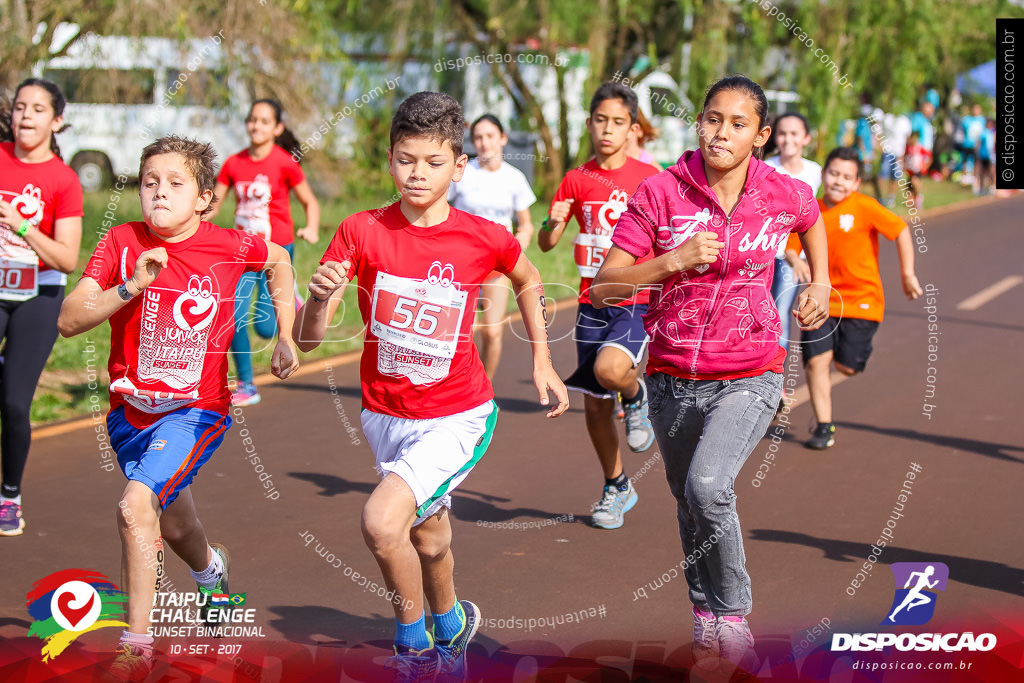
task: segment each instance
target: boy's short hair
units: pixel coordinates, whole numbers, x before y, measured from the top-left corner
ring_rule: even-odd
[[[638,119],[638,98],[635,92],[629,87],[621,83],[612,81],[608,81],[599,86],[592,97],[589,110],[591,117],[603,101],[614,99],[620,99],[630,112],[631,123],[636,123]]]
[[[837,147],[828,154],[823,169],[827,169],[833,160],[853,161],[856,165],[856,178],[861,178],[862,166],[858,152],[854,147]]]
[[[440,142],[449,141],[456,159],[462,154],[465,125],[461,106],[455,99],[445,93],[422,91],[409,96],[399,106],[393,117],[390,132],[390,148],[394,148],[396,144],[410,137],[426,137]]]
[[[138,178],[142,179],[143,171],[147,161],[154,156],[166,154],[177,154],[183,157],[186,167],[196,180],[200,194],[208,190],[212,193],[216,184],[216,153],[211,144],[202,142],[192,139],[172,135],[159,138],[145,147],[141,156]],[[214,200],[209,205],[202,215],[212,211]]]

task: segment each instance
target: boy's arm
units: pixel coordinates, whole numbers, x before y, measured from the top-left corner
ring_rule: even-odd
[[[539,392],[540,402],[543,406],[549,405],[548,391],[552,392],[559,403],[547,412],[547,417],[552,418],[561,415],[568,407],[568,395],[565,387],[552,366],[548,343],[546,302],[539,272],[525,255],[521,254],[514,268],[508,275],[511,280],[528,337],[531,342],[533,357],[533,381]]]
[[[923,291],[916,276],[914,266],[914,248],[909,228],[905,228],[899,234],[896,240],[897,249],[900,262],[902,287],[908,299],[913,300],[922,295]]]
[[[819,216],[815,224],[804,232],[798,235],[810,269],[810,282],[799,298],[798,310],[794,312],[802,330],[816,330],[828,319],[829,301],[831,289],[828,265],[828,250],[825,225],[823,219]]]
[[[565,200],[556,202],[552,205],[546,225],[541,227],[538,237],[538,243],[542,252],[547,252],[557,244],[568,223],[571,212],[571,206],[575,199],[570,198]]]
[[[83,277],[72,292],[63,302],[57,323],[60,334],[65,337],[70,337],[89,330],[107,320],[127,303],[118,292],[120,285],[104,290],[97,281],[89,277]],[[141,253],[136,262],[133,274],[123,285],[132,299],[141,294],[143,290],[151,284],[168,263],[168,254],[162,246]]]
[[[271,365],[272,374],[281,379],[287,379],[298,367],[297,351],[291,335],[295,319],[294,278],[293,269],[287,250],[276,244],[268,243],[268,259],[264,268],[277,319],[278,341],[272,356]]]
[[[304,239],[310,243],[316,243],[318,240],[318,233],[320,218],[320,207],[309,185],[308,181],[304,180],[294,187],[295,194],[300,203],[303,205],[306,217],[306,226],[296,231],[296,235]]]
[[[340,262],[328,261],[317,268],[308,286],[310,296],[300,310],[291,330],[299,350],[307,353],[318,347],[323,340],[329,323],[337,310],[349,280],[347,275],[351,267],[350,261]]]

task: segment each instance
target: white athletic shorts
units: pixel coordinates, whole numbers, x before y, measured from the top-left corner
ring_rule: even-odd
[[[416,526],[443,508],[451,508],[451,493],[466,477],[489,446],[497,419],[498,407],[492,399],[477,407],[452,415],[438,418],[418,419],[401,418],[365,410],[361,411],[361,420],[364,433],[376,457],[377,468],[382,478],[392,472],[403,479],[414,493],[417,506]]]

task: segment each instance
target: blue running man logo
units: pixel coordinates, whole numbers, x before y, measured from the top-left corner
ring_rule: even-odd
[[[919,563],[903,562],[890,565],[894,577],[896,588],[894,598],[887,617],[883,620],[882,625],[923,625],[933,618],[937,594],[935,590],[945,591],[949,573],[948,565],[940,562],[929,562]]]

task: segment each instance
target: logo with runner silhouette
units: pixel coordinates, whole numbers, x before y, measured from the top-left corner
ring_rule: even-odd
[[[925,624],[933,617],[937,598],[937,591],[945,591],[949,573],[948,565],[940,562],[907,563],[895,563],[890,566],[893,573],[896,587],[894,599],[885,619],[880,624],[885,625],[918,625]]]

